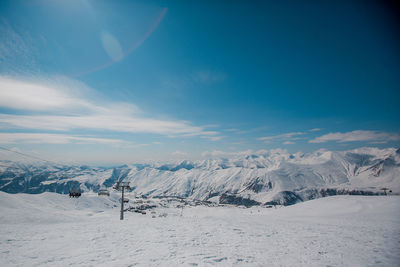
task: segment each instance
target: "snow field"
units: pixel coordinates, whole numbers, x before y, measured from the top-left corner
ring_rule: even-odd
[[[187,206],[182,210],[172,205],[168,208],[157,207],[154,214],[148,211],[146,215],[130,212],[126,212],[124,221],[119,221],[119,207],[112,207],[118,203],[110,199],[91,195],[85,195],[77,199],[71,199],[67,196],[51,193],[36,195],[17,194],[13,195],[0,192],[0,266],[175,266],[179,265],[188,266],[374,266],[400,266],[400,196],[383,197],[337,196],[309,201],[288,207],[273,209],[255,207],[247,209],[229,206],[221,207]],[[167,217],[158,217],[162,213],[167,213]]]

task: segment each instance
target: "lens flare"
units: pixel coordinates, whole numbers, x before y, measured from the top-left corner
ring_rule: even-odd
[[[110,66],[115,63],[121,60],[131,53],[136,49],[154,32],[165,16],[169,8],[163,8],[163,9],[158,17],[151,26],[145,34],[136,42],[132,46],[125,50],[122,49],[118,41],[114,36],[107,32],[102,32],[101,36],[101,40],[104,48],[106,52],[110,58],[110,60],[104,64],[95,67],[89,70],[71,75],[73,77],[78,77],[86,75],[100,70]]]
[[[109,56],[113,61],[119,61],[123,56],[123,52],[119,42],[113,35],[107,32],[103,31],[101,34],[101,41],[104,49]]]

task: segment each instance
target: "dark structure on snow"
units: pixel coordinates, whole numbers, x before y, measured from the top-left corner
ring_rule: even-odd
[[[82,193],[80,189],[72,188],[74,189],[70,189],[69,191],[69,195],[70,199],[72,197],[76,198],[80,197]]]

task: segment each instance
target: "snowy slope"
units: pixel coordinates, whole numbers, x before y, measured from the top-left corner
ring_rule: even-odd
[[[331,151],[321,150],[306,154],[302,153],[290,154],[282,150],[262,151],[247,155],[240,154],[236,157],[226,158],[214,158],[193,162],[185,160],[180,162],[165,164],[158,163],[148,164],[126,165],[115,168],[99,168],[68,166],[26,165],[21,166],[17,165],[12,168],[0,167],[0,190],[15,193],[19,192],[36,193],[48,191],[52,192],[67,193],[71,187],[79,187],[85,191],[92,191],[96,192],[102,187],[110,187],[118,180],[130,181],[135,193],[139,195],[156,196],[177,196],[191,199],[219,201],[222,195],[224,200],[234,203],[240,203],[248,199],[261,203],[293,204],[301,201],[329,195],[353,193],[358,194],[366,194],[382,192],[381,188],[386,187],[396,193],[400,193],[400,149],[393,149],[362,148],[348,151]]]
[[[113,206],[110,199],[88,194],[78,199],[71,199],[65,195],[50,193],[36,194],[8,194],[0,191],[0,266],[134,266],[202,266],[206,265],[229,266],[397,266],[400,261],[400,216],[400,197],[396,196],[337,196],[309,201],[288,207],[273,209],[255,207],[247,209],[229,206],[219,207],[187,206],[182,210],[173,206],[155,209],[155,216],[150,213],[143,215],[131,212],[126,212],[124,221],[119,220],[119,209]]]

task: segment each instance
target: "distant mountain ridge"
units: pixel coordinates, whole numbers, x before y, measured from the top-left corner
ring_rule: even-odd
[[[283,150],[262,151],[223,158],[213,158],[197,161],[185,160],[167,164],[158,163],[125,165],[112,168],[97,168],[85,166],[59,166],[44,164],[28,164],[6,161],[1,161],[0,170],[0,190],[11,193],[33,193],[50,192],[67,193],[72,187],[79,187],[84,191],[92,191],[96,192],[101,188],[110,187],[118,180],[130,181],[135,194],[150,197],[179,197],[207,201],[217,201],[241,205],[270,204],[290,204],[314,198],[337,194],[370,194],[381,193],[384,187],[396,193],[400,193],[400,149],[390,148],[385,149],[371,148],[361,148],[356,150],[338,151],[319,150],[311,153],[299,153],[291,154]]]

